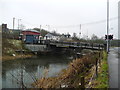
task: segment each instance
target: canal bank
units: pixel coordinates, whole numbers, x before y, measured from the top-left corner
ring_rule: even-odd
[[[2,45],[2,61],[11,60],[23,58],[30,58],[34,56],[35,56],[35,55],[25,48],[21,40],[19,40],[7,39],[3,38],[2,42],[3,40]]]
[[[86,53],[86,55],[84,55],[79,59],[73,59],[74,56],[65,54],[66,55],[60,54],[62,55],[54,54],[56,55],[51,54],[43,55],[39,55],[38,57],[26,58],[11,60],[6,61],[2,63],[3,67],[2,79],[3,83],[3,88],[20,88],[21,86],[21,82],[23,82],[25,87],[28,88],[41,88],[41,86],[43,86],[42,88],[49,88],[54,87],[52,88],[65,87],[73,87],[77,88],[78,86],[80,89],[81,85],[81,76],[84,76],[85,82],[85,87],[88,87],[89,81],[94,73],[95,72],[95,68],[96,58],[98,59],[99,55],[98,52],[93,51],[83,50],[84,51],[80,53]],[[102,52],[100,56],[102,59]],[[39,84],[35,84],[36,82]],[[47,84],[48,86],[48,87],[46,86]],[[21,78],[22,76],[22,80]],[[32,86],[30,85],[32,84]],[[59,81],[61,82],[58,82]]]
[[[101,61],[101,64],[99,64],[98,71],[98,77],[97,77],[92,80],[91,81],[89,84],[89,88],[99,88],[100,89],[107,88],[105,89],[109,88],[109,78],[108,67],[108,63],[107,56],[108,58],[107,52],[104,51],[103,53],[103,57]]]
[[[75,54],[71,53],[74,51],[70,50],[72,51],[68,51],[65,53],[63,53],[59,52],[61,53],[40,54],[38,53],[37,57],[36,55],[31,57],[32,56],[26,58],[25,56],[25,58],[21,55],[19,55],[19,58],[13,58],[12,61],[9,57],[9,60],[4,60],[2,63],[3,68],[2,69],[3,73],[2,74],[3,88],[20,88],[21,82],[22,81],[24,82],[25,86],[29,88],[32,87],[31,84],[32,83],[36,81],[37,79],[45,76],[48,77],[53,77],[57,76],[58,73],[62,70],[68,67],[68,64],[75,58],[76,58]],[[83,50],[81,53],[83,54],[91,52],[91,50]],[[21,75],[23,76],[23,80],[21,80]],[[16,57],[14,56],[8,56],[11,57]],[[50,72],[47,72],[48,71]]]
[[[101,60],[102,60],[103,56],[103,54],[98,52],[92,52],[94,53],[90,53],[79,59],[76,59],[69,63],[68,67],[65,69],[64,69],[60,72],[59,73],[56,77],[43,77],[38,80],[32,84],[34,87],[35,88],[81,88],[90,87],[89,84],[89,83],[93,83],[91,81],[91,79],[95,78],[94,79],[98,77],[99,70],[97,69],[100,68],[101,61],[103,63]],[[91,85],[92,87],[90,88],[96,87],[99,83],[97,85],[95,84],[96,85]],[[102,88],[107,88],[103,86]],[[105,78],[101,78],[102,80]],[[47,70],[46,73],[48,72]],[[108,82],[107,80],[106,82]]]

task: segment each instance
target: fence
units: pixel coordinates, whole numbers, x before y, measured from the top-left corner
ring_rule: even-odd
[[[91,78],[90,79],[88,84],[86,86],[85,84],[86,80],[85,82],[85,76],[83,74],[81,77],[81,84],[80,88],[85,88],[83,89],[88,88],[93,88],[91,86],[91,82],[98,77],[98,71],[99,71],[98,67],[101,67],[101,61],[103,58],[102,53],[100,51],[98,54],[98,58],[96,58],[95,63],[95,64],[92,68],[94,72],[93,73]]]

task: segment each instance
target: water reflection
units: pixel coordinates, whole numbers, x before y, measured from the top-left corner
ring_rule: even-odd
[[[41,56],[37,58],[26,59],[14,60],[7,61],[3,62],[2,78],[3,88],[15,88],[20,87],[20,83],[21,81],[22,79],[24,83],[26,85],[24,86],[31,87],[31,85],[30,84],[38,78],[43,77],[44,77],[45,70],[48,70],[46,77],[47,75],[47,77],[56,76],[58,72],[67,67],[68,63],[73,59],[71,59],[67,56],[68,57],[62,56],[55,56],[49,55],[51,56]],[[21,71],[23,75],[23,80],[22,78],[21,80]]]

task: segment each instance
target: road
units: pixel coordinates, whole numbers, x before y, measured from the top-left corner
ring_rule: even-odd
[[[114,47],[116,48],[110,48],[110,51],[108,55],[108,59],[109,69],[109,84],[110,88],[118,88],[118,80],[119,82],[118,77],[118,59],[119,61],[118,57],[119,59],[118,55],[119,56],[118,52],[120,52],[120,48]]]

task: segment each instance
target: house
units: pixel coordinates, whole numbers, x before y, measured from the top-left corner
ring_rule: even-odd
[[[45,35],[44,40],[52,40],[59,41],[61,36],[60,34],[53,33],[49,33]]]
[[[70,38],[72,36],[69,34],[63,34],[62,33],[61,38]]]
[[[60,41],[72,40],[71,35],[69,34],[62,34],[60,38]]]
[[[36,30],[30,29],[26,30],[22,30],[21,33],[23,35],[40,35],[40,32]]]
[[[25,30],[21,31],[21,35],[20,33],[21,37],[21,39],[27,43],[35,43],[33,42],[37,43],[40,37],[40,32],[32,29],[31,30],[29,29],[30,30]]]

